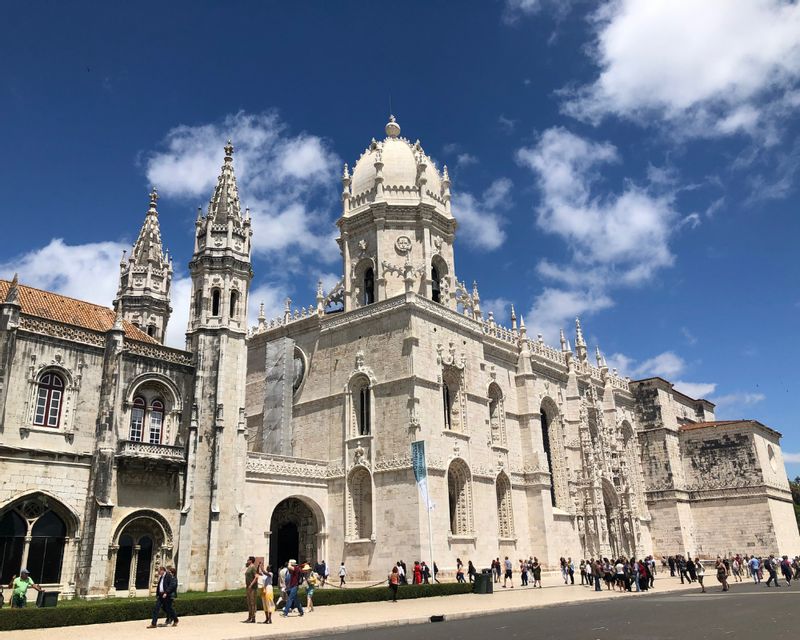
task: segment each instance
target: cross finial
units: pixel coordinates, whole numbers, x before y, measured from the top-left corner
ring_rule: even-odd
[[[224,148],[225,153],[226,155],[226,159],[231,158],[233,154],[234,148],[230,139],[228,139],[227,143]]]

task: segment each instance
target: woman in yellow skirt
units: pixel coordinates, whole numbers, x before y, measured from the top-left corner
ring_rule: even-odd
[[[262,562],[258,566],[259,580],[259,588],[263,610],[265,614],[265,624],[272,624],[272,614],[275,610],[273,583],[273,575],[268,564],[265,570]]]

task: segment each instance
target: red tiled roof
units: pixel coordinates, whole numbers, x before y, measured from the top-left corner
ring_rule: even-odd
[[[18,287],[21,312],[26,315],[42,318],[99,332],[105,332],[112,328],[116,318],[114,309],[19,284]],[[123,321],[126,338],[143,342],[158,344],[157,341],[128,321]],[[8,280],[0,280],[0,301],[4,301],[11,285]]]

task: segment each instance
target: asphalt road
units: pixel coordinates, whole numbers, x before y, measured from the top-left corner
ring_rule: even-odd
[[[625,597],[603,601],[556,605],[519,612],[482,616],[473,618],[325,636],[350,640],[479,640],[507,640],[513,638],[540,640],[603,640],[732,639],[797,640],[800,636],[800,586],[796,583],[776,589],[750,583],[733,583],[730,592],[722,593],[719,584],[710,576],[706,576],[707,593],[693,592],[653,593],[644,597]]]

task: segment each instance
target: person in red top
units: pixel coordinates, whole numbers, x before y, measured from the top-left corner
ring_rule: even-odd
[[[422,584],[422,568],[419,561],[415,561],[413,571],[413,584]]]

